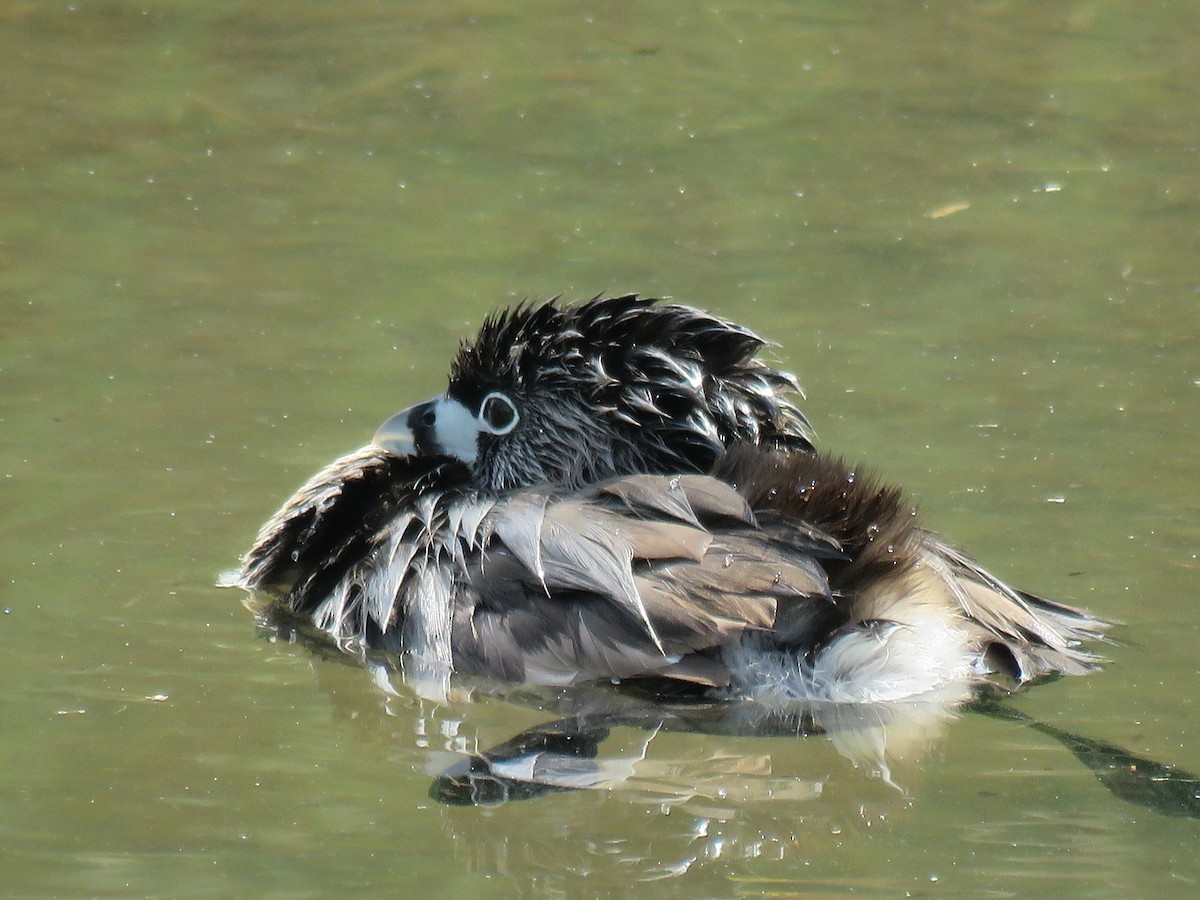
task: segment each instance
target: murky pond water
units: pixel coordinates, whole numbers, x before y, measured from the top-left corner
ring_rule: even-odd
[[[0,510],[1,831],[5,890],[17,895],[623,893],[641,879],[700,896],[754,894],[1194,896],[1200,822],[1120,799],[1050,733],[1056,727],[1188,771],[1200,771],[1199,459],[1200,391],[1200,33],[1188,4],[890,3],[573,4],[185,3],[0,3]],[[745,322],[780,343],[775,355],[801,378],[821,442],[908,485],[933,525],[1014,583],[1122,621],[1103,672],[1030,690],[1013,705],[1045,726],[966,713],[889,747],[886,773],[833,741],[647,726],[614,728],[603,745],[600,785],[481,809],[431,800],[431,779],[458,758],[554,718],[553,703],[476,688],[440,706],[304,645],[259,632],[237,594],[212,587],[280,501],[322,463],[365,442],[385,415],[438,389],[454,346],[497,304],[527,296],[583,297],[617,289],[671,296]]]

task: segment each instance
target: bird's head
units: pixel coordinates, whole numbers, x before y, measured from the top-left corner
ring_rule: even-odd
[[[555,301],[514,306],[488,317],[474,340],[463,344],[453,362],[446,393],[395,414],[378,429],[373,443],[392,454],[453,456],[468,465],[480,489],[500,491],[542,483],[573,486],[623,474],[707,472],[725,449],[738,442],[788,450],[811,450],[809,425],[800,410],[783,396],[799,390],[794,378],[754,358],[764,341],[747,329],[688,307],[663,304],[631,295],[560,307]]]

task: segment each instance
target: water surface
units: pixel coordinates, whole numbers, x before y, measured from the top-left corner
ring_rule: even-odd
[[[363,443],[386,415],[441,388],[452,349],[496,305],[519,298],[632,290],[677,298],[745,322],[779,343],[774,355],[801,378],[821,442],[908,485],[932,525],[1014,583],[1122,621],[1104,673],[1044,686],[1016,700],[1035,719],[1200,772],[1197,405],[1200,398],[1200,92],[1194,75],[1200,40],[1187,4],[887,3],[572,4],[178,3],[150,7],[117,1],[0,6],[0,470],[2,474],[0,786],[6,889],[20,895],[508,893],[622,893],[638,878],[705,896],[756,894],[1193,896],[1199,824],[1120,801],[1047,734],[1018,723],[965,714],[896,756],[890,778],[848,760],[828,741],[618,729],[607,744],[612,759],[642,759],[635,783],[482,809],[441,806],[427,796],[432,776],[465,750],[493,745],[554,715],[502,694],[431,706],[400,685],[392,696],[361,669],[259,633],[237,594],[211,587],[278,503],[318,466]]]

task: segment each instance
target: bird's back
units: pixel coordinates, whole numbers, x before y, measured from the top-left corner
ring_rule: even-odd
[[[825,456],[738,447],[721,461],[713,475],[629,475],[568,491],[545,486],[487,495],[472,490],[452,463],[402,460],[369,449],[346,457],[317,475],[265,526],[243,565],[240,582],[245,587],[281,586],[286,609],[315,623],[341,645],[406,652],[453,671],[552,685],[603,679],[657,678],[751,694],[842,700],[897,699],[971,681],[989,667],[1024,680],[1052,670],[1083,671],[1094,663],[1079,641],[1095,636],[1101,624],[1085,614],[1012,590],[923,531],[901,495]]]

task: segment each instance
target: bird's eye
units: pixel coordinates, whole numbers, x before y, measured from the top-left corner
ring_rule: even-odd
[[[518,412],[513,402],[504,393],[492,392],[485,397],[481,405],[478,417],[480,423],[486,430],[495,435],[503,435],[509,433],[515,427],[519,420]]]

